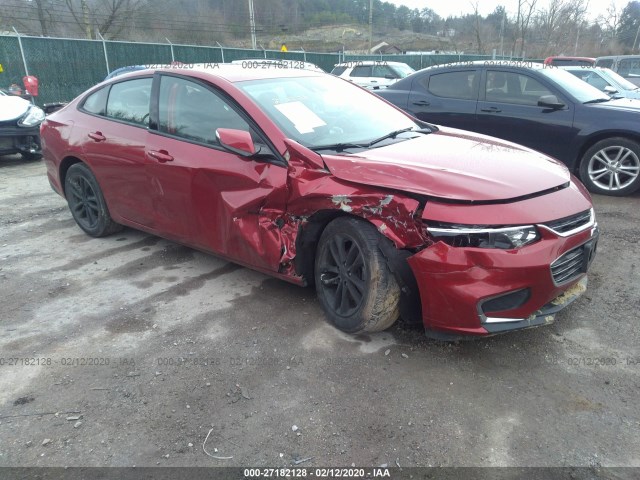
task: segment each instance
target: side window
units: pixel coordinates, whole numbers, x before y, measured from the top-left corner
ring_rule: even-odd
[[[618,64],[618,73],[622,76],[640,76],[640,59],[621,59]]]
[[[159,131],[197,142],[213,145],[218,144],[215,131],[219,128],[226,128],[242,130],[251,132],[250,126],[237,112],[230,107],[222,97],[200,84],[180,78],[168,76],[162,76],[160,86],[159,109]]]
[[[113,84],[109,93],[106,110],[106,116],[112,118],[124,121],[145,127],[148,126],[149,116],[149,106],[152,82],[152,78],[145,78],[141,79],[129,80]]]
[[[486,94],[486,100],[506,103],[537,106],[539,97],[545,95],[552,95],[554,94],[550,91],[534,78],[519,73],[496,71],[487,71]]]
[[[84,101],[81,108],[86,112],[98,115],[105,115],[107,99],[109,92],[109,87],[105,87],[88,96]]]
[[[340,67],[335,67],[331,72],[331,74],[338,76],[340,76],[345,71],[347,67],[345,66],[338,66]]]
[[[455,71],[432,75],[427,79],[421,81],[423,85],[428,91],[437,96],[448,98],[471,100],[477,99],[477,83],[478,73],[474,70],[469,71]]]
[[[370,66],[357,66],[353,68],[353,70],[350,75],[352,77],[371,77],[372,75],[372,67]]]
[[[388,66],[384,65],[377,65],[373,66],[373,72],[372,77],[386,78],[387,76],[391,76],[393,78],[398,78],[397,74],[390,68]]]

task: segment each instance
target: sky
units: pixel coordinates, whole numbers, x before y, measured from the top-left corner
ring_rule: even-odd
[[[517,11],[518,0],[499,0],[495,1],[477,0],[386,0],[398,6],[405,5],[412,9],[416,8],[421,9],[427,7],[431,9],[441,17],[456,16],[472,13],[474,9],[472,5],[478,4],[480,15],[485,16],[493,12],[498,5],[504,5],[508,14],[515,15]],[[601,14],[605,14],[608,6],[612,3],[612,0],[589,0],[589,16],[594,19]],[[626,6],[630,0],[615,0],[613,1],[619,11]],[[538,6],[543,7],[548,6],[549,0],[538,0]]]

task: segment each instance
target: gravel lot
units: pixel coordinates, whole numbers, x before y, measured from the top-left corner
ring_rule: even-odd
[[[427,340],[421,330],[400,324],[379,335],[350,337],[326,325],[313,290],[303,289],[130,228],[107,239],[91,239],[75,226],[64,200],[50,189],[42,162],[24,162],[13,156],[0,158],[0,286],[2,294],[0,352],[0,466],[291,466],[293,461],[314,457],[300,466],[478,466],[640,466],[640,358],[638,321],[640,308],[640,193],[628,198],[594,198],[602,235],[587,294],[558,316],[554,325],[477,341],[448,344]]]

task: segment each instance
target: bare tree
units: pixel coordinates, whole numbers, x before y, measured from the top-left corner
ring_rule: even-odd
[[[481,22],[482,18],[479,14],[478,2],[474,3],[476,4],[470,3],[473,10],[474,20],[474,28],[477,45],[477,52],[480,54],[485,54],[484,50],[482,38],[481,33]]]
[[[99,33],[103,35],[115,36],[125,28],[128,20],[132,18],[136,12],[142,8],[143,4],[142,0],[103,0],[99,1],[81,0],[65,0],[65,4],[77,26],[81,29],[85,37],[89,39],[94,38]]]
[[[532,31],[536,33],[539,40],[542,45],[541,53],[545,56],[561,54],[576,53],[581,29],[585,20],[589,1],[581,0],[551,0],[547,8],[540,9],[534,19]]]
[[[536,9],[537,0],[518,0],[518,4],[516,22],[516,36],[513,43],[513,50],[517,52],[517,45],[519,39],[520,41],[520,56],[523,56],[525,52],[526,37],[529,32],[529,26]]]

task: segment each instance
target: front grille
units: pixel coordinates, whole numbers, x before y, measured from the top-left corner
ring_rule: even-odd
[[[561,284],[573,279],[585,271],[585,244],[566,253],[557,259],[551,266],[551,270],[554,282],[557,284]]]
[[[578,214],[549,222],[544,223],[545,226],[559,234],[563,234],[580,228],[590,223],[592,214],[590,209]]]

